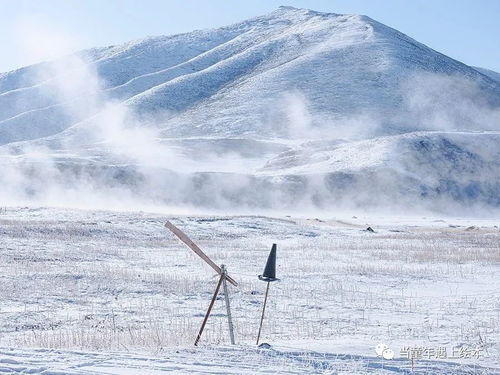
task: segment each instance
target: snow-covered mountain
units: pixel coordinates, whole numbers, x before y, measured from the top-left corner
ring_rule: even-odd
[[[487,69],[479,67],[473,67],[481,73],[485,75],[490,77],[492,79],[500,82],[500,73]]]
[[[0,151],[2,155],[4,194],[45,199],[52,193],[77,189],[85,181],[86,191],[102,190],[105,186],[155,201],[215,206],[303,206],[368,205],[424,206],[436,208],[483,206],[500,207],[500,83],[485,71],[467,66],[433,50],[403,34],[365,16],[332,14],[281,6],[277,11],[225,27],[171,36],[152,37],[122,45],[88,50],[65,58],[0,74]]]

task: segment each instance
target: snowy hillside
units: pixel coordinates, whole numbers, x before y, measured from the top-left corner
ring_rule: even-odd
[[[0,146],[3,194],[11,203],[36,199],[51,204],[65,196],[70,202],[86,200],[82,191],[105,197],[111,192],[143,201],[222,207],[249,206],[277,207],[353,205],[393,204],[402,199],[421,202],[424,208],[477,207],[499,208],[500,82],[477,70],[445,56],[388,27],[365,16],[329,14],[283,6],[276,11],[226,27],[172,36],[152,37],[118,46],[92,49],[58,60],[0,74]],[[378,201],[365,198],[380,191]]]
[[[473,67],[477,70],[483,74],[491,78],[492,79],[500,82],[500,73],[487,69],[482,68],[478,67]]]

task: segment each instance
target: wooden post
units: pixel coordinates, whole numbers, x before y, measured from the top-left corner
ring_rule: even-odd
[[[226,271],[225,265],[221,265],[221,267],[222,273],[224,277],[223,282],[223,286],[225,301],[227,314],[229,329],[230,340],[232,345],[235,345],[234,331],[230,306],[229,294],[228,289],[226,278],[227,274],[227,269]]]
[[[264,303],[261,317],[257,340],[256,345],[260,344],[259,343],[263,322],[266,306],[268,295],[269,288],[270,282],[267,282],[267,286],[266,290]]]
[[[220,289],[220,287],[222,283],[225,278],[225,274],[221,274],[213,296],[203,321],[202,325],[195,341],[194,345],[197,346],[198,343],[200,339],[205,326],[212,309]]]

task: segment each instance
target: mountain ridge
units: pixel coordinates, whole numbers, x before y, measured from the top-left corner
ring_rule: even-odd
[[[132,42],[119,46],[105,47],[104,50],[112,50],[111,54],[99,57],[94,64],[102,61],[106,58],[106,64],[112,64],[117,57],[124,53],[133,54],[137,54],[129,49],[140,48],[144,44],[151,44],[155,45],[165,40],[174,41],[174,47],[177,43],[175,41],[183,36],[197,34],[197,38],[204,38],[205,34],[211,35],[214,33],[224,33],[232,28],[237,29],[230,32],[230,37],[222,37],[222,43],[209,43],[202,54],[189,54],[186,61],[186,54],[176,57],[173,62],[163,69],[152,71],[151,70],[144,74],[134,75],[130,72],[123,77],[119,79],[119,84],[113,86],[109,83],[117,79],[115,73],[115,76],[106,75],[106,65],[101,68],[102,72],[98,72],[100,77],[105,76],[105,89],[114,98],[113,91],[122,92],[115,95],[128,102],[133,106],[139,107],[139,110],[143,110],[141,107],[151,106],[145,109],[146,112],[156,107],[165,108],[168,110],[181,110],[191,105],[196,105],[197,99],[204,96],[200,93],[196,96],[189,92],[184,102],[177,100],[172,101],[169,105],[165,105],[165,97],[168,103],[169,91],[176,90],[177,84],[170,88],[174,84],[172,81],[184,76],[183,80],[193,81],[191,86],[195,85],[196,78],[189,74],[184,74],[178,75],[174,74],[166,79],[158,79],[152,84],[146,85],[142,89],[132,87],[127,94],[123,94],[123,91],[127,91],[125,86],[131,82],[142,80],[145,78],[153,78],[157,75],[166,70],[171,70],[179,65],[189,64],[192,59],[199,59],[201,55],[213,52],[214,48],[217,49],[232,41],[237,33],[236,38],[241,37],[241,28],[245,33],[255,26],[252,24],[256,22],[260,24],[268,22],[277,14],[280,15],[279,19],[283,23],[288,27],[285,22],[280,18],[283,17],[283,12],[298,15],[299,21],[299,25],[301,25],[305,16],[308,23],[312,19],[306,17],[320,17],[321,20],[333,18],[344,17],[350,21],[357,20],[363,21],[361,25],[366,27],[367,23],[386,32],[389,30],[391,34],[395,35],[398,40],[402,40],[406,43],[410,43],[412,47],[424,48],[426,50],[435,51],[428,48],[399,32],[375,21],[365,16],[348,16],[317,12],[285,7],[272,12],[267,15],[253,18],[247,21],[240,22],[224,28],[204,31],[196,31],[192,33],[188,33],[176,35],[169,37],[160,37],[148,38]],[[52,114],[54,107],[58,103],[52,102],[50,105],[39,108],[31,108],[25,113],[31,115],[33,111],[41,111],[41,113],[48,112],[50,116],[54,116],[52,123],[61,122],[62,118],[57,114]],[[16,113],[9,118],[5,118],[8,111],[5,110],[5,105],[0,113],[2,116],[0,124],[0,133],[3,127],[7,127],[10,119],[12,119],[16,125],[20,122],[19,116],[22,117],[24,113]],[[227,58],[209,62],[205,68],[195,69],[191,74],[200,74],[206,69],[211,69],[218,63],[224,61],[227,65]],[[237,83],[238,76],[234,76],[232,80],[227,78],[213,87],[212,94],[216,93],[220,88],[226,84]],[[248,56],[247,61],[243,61],[242,65],[247,67],[259,65],[259,56]],[[461,69],[468,68],[467,66],[454,60],[450,60],[456,65],[455,68],[460,67]],[[41,96],[45,101],[48,95],[37,95],[30,92],[30,97],[35,98]],[[93,54],[103,54],[102,49],[95,49],[91,50]],[[388,37],[384,32],[378,32],[378,36]],[[233,54],[228,58],[238,58]],[[295,58],[300,58],[300,54],[296,54]],[[121,70],[127,72],[122,65]],[[29,100],[30,104],[37,101]],[[244,78],[245,72],[240,72]],[[284,61],[285,65],[291,61]],[[438,54],[439,58],[445,55]],[[469,75],[474,74],[470,70]],[[206,86],[202,90],[207,91]],[[210,99],[210,94],[209,96],[204,99]],[[395,49],[391,45],[391,50]],[[245,50],[239,52],[243,54]],[[129,59],[130,55],[125,57]],[[5,96],[6,92],[1,95]],[[494,87],[499,91],[498,87]],[[223,30],[218,32],[216,30]]]
[[[500,83],[477,69],[450,58],[366,16],[344,15],[284,7],[273,12],[224,27],[169,36],[150,37],[116,46],[103,47],[81,52],[52,63],[45,63],[0,75],[0,152],[4,163],[15,161],[32,166],[30,150],[42,150],[61,180],[76,173],[70,180],[74,182],[96,162],[103,167],[98,182],[133,189],[140,196],[158,196],[158,191],[169,188],[168,183],[155,181],[148,169],[155,168],[158,178],[173,181],[172,186],[187,186],[194,183],[201,195],[218,194],[216,186],[224,186],[224,202],[234,200],[239,188],[257,195],[283,189],[280,205],[297,198],[297,192],[302,191],[307,201],[331,205],[352,186],[361,191],[361,182],[371,175],[383,193],[385,202],[403,198],[405,190],[413,199],[430,200],[436,197],[452,203],[500,206],[494,195],[500,192],[500,182],[482,178],[489,171],[492,178],[499,175],[497,163],[489,161],[500,141],[496,136],[500,115]],[[455,161],[467,157],[477,170],[465,178],[464,165]],[[420,155],[430,150],[440,165],[435,164]],[[396,188],[383,192],[384,177]],[[180,197],[179,201],[190,202],[197,193],[189,189],[191,196]],[[429,165],[429,171],[412,166],[412,161]],[[135,184],[144,179],[152,183],[140,190]],[[307,175],[322,175],[312,186]],[[480,139],[489,153],[468,146],[479,147]],[[227,184],[240,185],[233,191]]]

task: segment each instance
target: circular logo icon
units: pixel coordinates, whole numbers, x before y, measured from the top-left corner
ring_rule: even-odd
[[[383,358],[387,359],[389,360],[394,358],[394,352],[390,348],[386,348],[388,349],[384,350],[382,354]]]
[[[378,357],[379,356],[389,360],[394,358],[394,351],[387,346],[387,345],[383,343],[380,343],[376,345],[375,350],[375,351]]]

